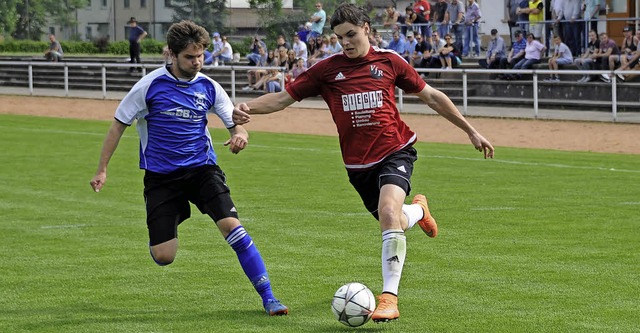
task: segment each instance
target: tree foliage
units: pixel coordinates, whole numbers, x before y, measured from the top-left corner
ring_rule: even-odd
[[[45,33],[48,23],[48,19],[51,19],[54,23],[63,27],[63,29],[74,29],[76,24],[75,13],[77,9],[86,7],[90,0],[0,0],[0,11],[3,17],[0,21],[0,31],[10,35],[17,39],[25,39],[40,40]]]
[[[174,12],[172,19],[177,22],[183,20],[190,20],[204,27],[211,33],[215,31],[223,33],[228,33],[230,30],[227,23],[228,12],[225,0],[173,0],[173,7]]]

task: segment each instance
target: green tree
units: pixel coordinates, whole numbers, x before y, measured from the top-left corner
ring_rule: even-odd
[[[17,4],[18,0],[0,0],[0,36],[11,36],[16,29],[16,27],[18,20]]]
[[[218,31],[222,33],[226,33],[230,32],[226,20],[228,16],[228,11],[226,7],[226,0],[173,0],[173,12],[172,19],[177,22],[183,20],[190,20],[206,28],[208,32]]]
[[[76,9],[86,7],[90,0],[13,0],[15,3],[16,11],[18,16],[15,29],[11,35],[17,39],[23,39],[40,40],[49,24],[48,19],[50,19],[55,23],[67,29],[73,29],[76,23],[75,16]]]

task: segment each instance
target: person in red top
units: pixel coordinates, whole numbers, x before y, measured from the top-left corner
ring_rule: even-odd
[[[428,1],[424,0],[416,0],[413,4],[413,8],[414,12],[419,13],[421,13],[424,18],[428,21],[430,21],[431,5]]]
[[[398,288],[406,254],[406,242],[405,231],[417,224],[429,237],[435,237],[438,231],[436,221],[430,214],[425,196],[417,194],[410,205],[403,204],[411,189],[410,179],[417,153],[413,146],[417,139],[416,134],[401,120],[395,101],[395,87],[416,95],[430,107],[465,132],[476,149],[483,152],[485,157],[493,158],[494,149],[490,142],[471,126],[445,94],[427,85],[407,62],[395,52],[375,48],[370,45],[368,37],[371,30],[370,19],[365,9],[345,2],[336,9],[330,21],[331,28],[338,37],[344,51],[321,60],[302,74],[283,91],[264,95],[235,107],[233,117],[235,124],[245,124],[251,120],[251,114],[261,114],[279,111],[304,98],[321,95],[328,105],[333,119],[337,127],[343,160],[351,183],[361,197],[366,208],[379,221],[382,234],[382,258],[383,292],[378,298],[379,303],[372,316],[373,321],[380,322],[399,318],[397,303]]]

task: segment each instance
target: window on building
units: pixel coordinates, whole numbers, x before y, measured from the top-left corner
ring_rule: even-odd
[[[101,0],[101,7],[106,8],[107,6],[107,0]]]
[[[130,0],[124,0],[124,8],[129,8],[130,6]]]
[[[140,0],[140,7],[142,8],[146,8],[146,4],[147,4],[146,0]]]
[[[51,34],[55,35],[55,27],[49,27],[48,30],[49,30],[49,34]]]
[[[92,27],[90,26],[86,26],[85,35],[85,39],[88,40],[92,40],[93,38],[93,34]]]

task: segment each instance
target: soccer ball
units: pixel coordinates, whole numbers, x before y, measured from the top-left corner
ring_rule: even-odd
[[[371,317],[376,305],[373,293],[364,284],[353,282],[344,285],[339,288],[333,296],[332,305],[332,311],[336,319],[343,324],[352,327],[360,326],[366,323]]]

